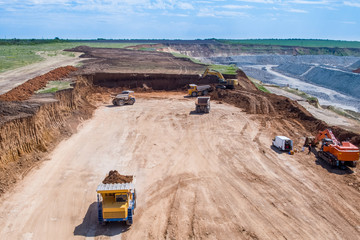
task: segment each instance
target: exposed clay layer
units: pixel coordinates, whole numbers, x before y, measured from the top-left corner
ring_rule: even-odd
[[[53,94],[46,94],[28,101],[20,102],[0,102],[0,113],[2,114],[0,124],[0,194],[26,172],[34,166],[39,160],[48,149],[52,149],[62,138],[70,135],[76,131],[76,126],[83,119],[89,118],[95,108],[89,104],[86,98],[89,89],[79,79],[76,89],[63,90]]]

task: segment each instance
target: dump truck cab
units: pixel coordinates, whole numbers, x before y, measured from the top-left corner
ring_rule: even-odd
[[[107,222],[121,221],[125,221],[129,225],[131,225],[133,221],[134,210],[136,206],[136,194],[135,189],[133,183],[111,184],[102,184],[104,183],[98,185],[97,190],[98,216],[99,223],[103,224]]]

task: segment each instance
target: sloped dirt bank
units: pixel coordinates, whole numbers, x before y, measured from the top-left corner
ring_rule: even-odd
[[[85,97],[90,89],[86,82],[79,78],[74,89],[63,90],[53,94],[40,95],[27,101],[19,102],[0,102],[0,111],[1,115],[0,122],[0,194],[4,192],[10,185],[14,183],[33,167],[45,155],[44,153],[51,149],[62,139],[69,136],[76,131],[76,127],[82,120],[90,117],[94,108]]]
[[[256,89],[255,85],[246,77],[239,74],[238,77],[240,85],[235,91],[222,90],[218,90],[211,93],[212,99],[226,102],[241,108],[250,114],[260,114],[281,119],[292,119],[302,123],[301,124],[314,135],[316,135],[318,131],[321,131],[327,128],[331,128],[335,135],[340,141],[349,140],[355,145],[360,146],[360,135],[343,129],[336,126],[330,126],[323,121],[315,118],[306,109],[296,102],[285,97],[260,91]]]

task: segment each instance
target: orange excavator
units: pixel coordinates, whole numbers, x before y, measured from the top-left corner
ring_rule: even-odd
[[[317,144],[321,141],[322,143],[320,150],[317,152],[317,156],[325,161],[329,162],[332,167],[339,167],[344,168],[345,164],[355,167],[357,162],[359,159],[359,148],[347,141],[340,142],[336,139],[334,135],[330,129],[328,129],[319,132],[316,137],[314,142]]]

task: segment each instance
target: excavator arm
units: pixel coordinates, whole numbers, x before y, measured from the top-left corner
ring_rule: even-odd
[[[340,142],[336,139],[334,135],[330,129],[327,129],[323,131],[319,131],[316,137],[314,142],[317,144],[318,143],[325,138],[331,139],[334,144],[336,145],[340,145]]]
[[[226,81],[222,74],[219,72],[215,70],[210,70],[208,67],[204,72],[202,76],[203,78],[207,76],[208,75],[214,75],[218,77],[219,79],[219,81]]]

